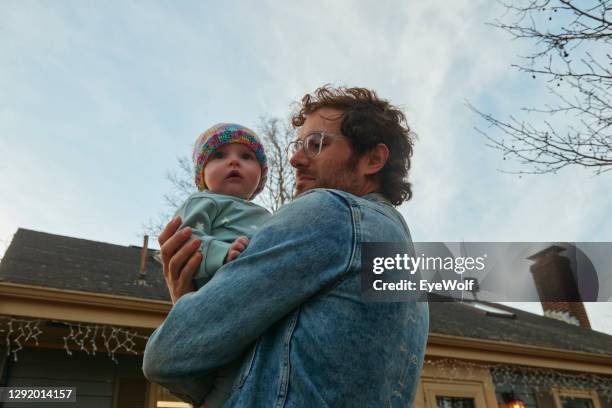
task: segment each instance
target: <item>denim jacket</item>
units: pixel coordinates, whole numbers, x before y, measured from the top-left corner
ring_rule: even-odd
[[[180,298],[163,323],[151,336],[145,350],[143,370],[149,380],[160,384],[184,400],[198,405],[210,389],[210,379],[215,370],[237,359],[242,359],[242,365],[226,407],[406,407],[412,404],[423,361],[428,330],[429,317],[427,303],[365,303],[360,295],[361,244],[365,242],[410,242],[409,232],[400,214],[378,194],[359,197],[338,190],[316,189],[305,193],[270,217],[253,236],[247,249],[235,260],[223,266],[207,285]]]

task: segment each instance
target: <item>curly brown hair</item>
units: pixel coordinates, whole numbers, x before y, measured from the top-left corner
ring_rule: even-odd
[[[295,128],[302,126],[308,115],[321,108],[332,108],[342,110],[341,125],[342,134],[350,140],[354,152],[360,157],[379,143],[385,144],[389,151],[389,157],[383,168],[375,175],[381,188],[380,193],[396,206],[412,198],[411,183],[407,180],[410,167],[415,135],[411,131],[407,123],[405,116],[401,110],[386,100],[380,99],[374,91],[365,88],[353,87],[340,87],[334,88],[327,84],[315,90],[313,94],[307,94],[303,97],[296,113],[292,115],[291,122]]]

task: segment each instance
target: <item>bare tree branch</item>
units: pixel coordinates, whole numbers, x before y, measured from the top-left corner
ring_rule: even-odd
[[[166,172],[166,178],[171,184],[171,190],[163,194],[163,199],[164,207],[155,217],[151,217],[142,225],[143,233],[156,238],[168,222],[179,207],[190,195],[196,191],[193,166],[191,159],[185,155],[177,158],[178,169]]]
[[[469,107],[483,118],[496,132],[477,130],[489,140],[491,147],[501,151],[505,160],[511,158],[518,160],[524,169],[517,173],[546,173],[555,172],[564,167],[577,165],[594,169],[597,175],[612,169],[612,105],[611,101],[612,83],[612,0],[526,0],[505,3],[504,21],[514,17],[510,22],[495,21],[491,25],[510,33],[515,40],[531,41],[534,45],[533,53],[522,58],[524,63],[511,65],[533,79],[544,78],[548,85],[548,90],[555,98],[556,104],[539,107],[523,107],[523,112],[535,114],[538,118],[528,123],[513,116],[506,120],[502,120],[473,107],[468,103]],[[562,119],[572,118],[569,125],[559,125],[559,115],[564,115]]]
[[[258,129],[265,147],[268,160],[268,179],[263,192],[258,197],[264,206],[272,211],[276,211],[281,206],[291,200],[295,187],[295,179],[293,170],[289,162],[289,158],[287,154],[287,148],[289,144],[294,138],[294,131],[289,125],[281,121],[277,118],[260,118],[260,122]]]

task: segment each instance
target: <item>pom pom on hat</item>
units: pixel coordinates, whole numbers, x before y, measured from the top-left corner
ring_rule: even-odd
[[[267,177],[268,168],[266,155],[262,144],[254,131],[241,125],[228,123],[220,123],[213,126],[200,135],[195,142],[192,159],[193,159],[195,174],[195,183],[199,191],[204,191],[207,187],[205,183],[204,172],[206,164],[212,153],[222,146],[232,143],[238,143],[246,145],[249,149],[253,151],[261,167],[261,177],[258,186],[251,199],[263,190]]]

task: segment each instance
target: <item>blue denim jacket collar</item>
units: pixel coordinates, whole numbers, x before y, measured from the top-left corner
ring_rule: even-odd
[[[380,203],[389,205],[389,206],[393,207],[392,203],[383,195],[382,194],[377,192],[373,192],[362,196],[362,198],[367,200]]]

